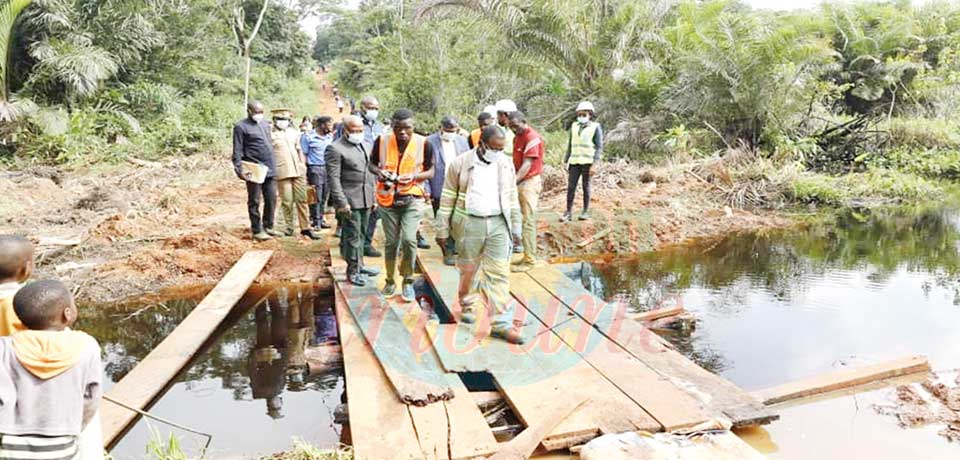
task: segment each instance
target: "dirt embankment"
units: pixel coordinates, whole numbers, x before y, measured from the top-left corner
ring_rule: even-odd
[[[875,410],[879,413],[896,418],[901,427],[908,428],[918,428],[932,425],[939,427],[938,434],[951,442],[960,442],[960,372],[951,378],[946,375],[942,376],[934,375],[922,383],[913,385],[903,385],[896,388],[892,404],[875,406]]]

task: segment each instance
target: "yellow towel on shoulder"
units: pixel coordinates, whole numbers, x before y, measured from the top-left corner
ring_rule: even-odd
[[[73,367],[78,362],[91,340],[90,336],[83,332],[67,330],[61,331],[43,331],[28,330],[15,333],[12,337],[13,347],[17,358],[21,365],[38,378],[46,380],[57,376]]]

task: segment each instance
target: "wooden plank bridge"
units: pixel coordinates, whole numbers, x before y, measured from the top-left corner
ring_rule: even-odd
[[[384,299],[378,292],[383,277],[376,277],[376,286],[356,287],[345,281],[345,264],[333,248],[331,271],[335,281],[335,302],[343,349],[349,417],[355,456],[359,459],[457,459],[486,457],[506,448],[497,442],[459,373],[487,373],[508,405],[526,428],[553,426],[541,440],[542,450],[559,450],[574,447],[602,434],[635,431],[658,432],[695,431],[723,426],[749,426],[765,424],[777,418],[761,402],[732,383],[700,367],[670,347],[665,341],[628,317],[622,306],[602,301],[553,267],[543,266],[526,273],[511,275],[512,302],[527,341],[521,346],[486,337],[482,326],[438,322],[459,317],[457,291],[459,275],[455,268],[443,265],[439,250],[421,251],[417,263],[437,298],[434,315],[416,303],[404,304],[398,298]],[[585,401],[559,423],[548,419],[573,401]],[[738,458],[754,458],[752,449],[741,443],[745,453]],[[374,265],[383,259],[366,259]]]

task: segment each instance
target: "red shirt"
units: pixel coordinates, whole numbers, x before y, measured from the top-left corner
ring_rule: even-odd
[[[513,141],[513,157],[515,170],[519,171],[523,163],[524,158],[532,158],[533,160],[530,170],[524,180],[537,176],[542,173],[545,147],[544,141],[538,132],[528,125],[527,130],[522,134],[516,135]]]

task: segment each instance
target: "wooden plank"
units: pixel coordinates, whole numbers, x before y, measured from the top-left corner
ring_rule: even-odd
[[[489,458],[489,460],[524,460],[529,458],[547,435],[560,423],[573,412],[585,404],[586,400],[571,399],[566,401],[562,404],[554,407],[540,419],[537,425],[529,426],[515,438],[511,440],[497,453]]]
[[[630,318],[636,321],[644,322],[649,321],[654,321],[663,318],[678,315],[684,312],[684,308],[681,306],[672,306],[652,310],[641,313],[631,315]]]
[[[594,296],[580,285],[553,267],[545,266],[530,270],[527,274],[557,298],[568,299],[566,306],[581,318],[629,353],[672,382],[715,412],[721,412],[731,420],[736,428],[769,423],[780,418],[754,397],[728,380],[708,371],[673,349],[662,339],[638,322],[629,319],[625,307],[606,303]]]
[[[464,342],[435,340],[434,345],[445,367],[473,367],[490,371],[505,398],[522,422],[528,426],[535,425],[553,407],[572,398],[591,397],[590,403],[566,419],[545,438],[544,445],[549,449],[560,449],[579,444],[603,433],[630,431],[635,430],[658,431],[663,428],[640,407],[634,403],[585,362],[565,344],[554,337],[544,323],[528,315],[531,320],[524,328],[524,335],[531,340],[523,346],[513,345],[497,339],[486,339],[485,347],[468,354],[473,360],[463,360],[462,346],[455,347],[444,344]],[[443,265],[438,251],[421,251],[419,260],[427,279],[445,303],[455,299],[459,275],[455,268]],[[446,331],[461,332],[468,338],[472,332],[456,325],[440,325],[434,336],[438,338],[450,337]],[[573,317],[568,314],[561,322]]]
[[[378,460],[387,458],[408,459],[422,459],[422,454],[408,408],[396,395],[369,345],[364,340],[355,321],[346,306],[346,301],[337,286],[335,312],[337,318],[344,364],[345,384],[351,431],[354,457],[358,460]]]
[[[139,409],[146,409],[155,401],[174,378],[180,373],[241,298],[270,259],[273,251],[249,251],[241,257],[213,289],[174,330],[132,370],[122,380],[112,387],[107,396]],[[108,448],[112,447],[129,426],[138,418],[138,414],[113,404],[102,404],[101,411],[104,445]]]
[[[415,343],[411,334],[405,327],[402,320],[374,286],[353,286],[345,281],[345,271],[338,269],[331,269],[338,286],[344,296],[348,309],[359,326],[366,341],[370,344],[386,375],[401,400],[408,404],[420,406],[453,398],[453,391],[446,382],[443,370],[435,359],[423,359],[422,355],[430,350],[414,350]]]
[[[554,334],[614,385],[648,413],[668,431],[695,426],[711,419],[714,415],[697,400],[676,386],[668,379],[657,373],[647,365],[622,349],[579,317],[555,326],[552,330]],[[525,273],[511,275],[511,292],[538,318],[551,309],[547,306],[562,300],[555,297]]]
[[[449,451],[451,460],[468,459],[487,455],[497,452],[500,448],[492,432],[486,422],[475,400],[471,398],[470,393],[460,380],[455,374],[446,374],[456,396],[451,400],[443,402],[446,412],[446,425],[449,435]]]
[[[913,374],[930,372],[931,368],[926,357],[922,356],[910,356],[859,368],[841,370],[817,376],[754,392],[753,395],[767,405],[771,405],[801,398],[808,397],[866,384],[881,380]]]

